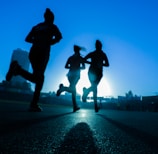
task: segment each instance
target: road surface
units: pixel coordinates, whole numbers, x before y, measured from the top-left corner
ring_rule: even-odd
[[[25,154],[97,154],[158,154],[158,113],[152,112],[138,112],[128,111],[106,110],[102,109],[97,113],[94,112],[93,107],[94,106],[86,107],[81,103],[81,109],[73,114],[72,107],[67,105],[59,105],[55,103],[42,105],[43,109],[43,112],[28,112],[29,103],[25,102],[6,101],[0,100],[0,154],[18,154],[16,153]]]

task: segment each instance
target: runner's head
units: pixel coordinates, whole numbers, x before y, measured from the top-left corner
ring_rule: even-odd
[[[101,50],[102,48],[102,44],[100,40],[96,40],[95,46],[97,50]]]
[[[79,53],[81,49],[82,48],[77,45],[74,45],[74,51],[76,54],[80,54]]]
[[[45,21],[51,23],[55,22],[54,21],[54,15],[52,11],[48,8],[46,8],[46,10],[44,14]]]

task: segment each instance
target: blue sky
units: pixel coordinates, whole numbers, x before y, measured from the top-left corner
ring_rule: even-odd
[[[89,52],[94,50],[94,44],[96,39],[100,39],[103,44],[103,49],[106,53],[109,59],[110,64],[110,68],[104,68],[104,76],[98,88],[100,95],[104,95],[106,96],[110,95],[114,96],[123,95],[130,90],[135,94],[142,96],[147,95],[156,95],[158,91],[158,47],[157,43],[158,39],[158,4],[157,0],[109,0],[63,0],[37,0],[39,1],[25,0],[22,1],[18,0],[2,0],[1,2],[0,17],[1,15],[0,34],[1,34],[0,41],[1,42],[0,49],[1,54],[0,61],[0,81],[5,80],[5,75],[8,69],[12,52],[14,50],[18,48],[29,51],[31,44],[25,42],[24,39],[33,26],[43,21],[43,13],[48,6],[55,14],[55,23],[59,28],[63,36],[61,42],[52,47],[51,50],[50,60],[45,73],[45,82],[42,90],[46,92],[58,90],[58,85],[62,82],[66,83],[66,74],[68,70],[64,69],[65,62],[69,56],[73,54],[73,45],[76,44],[86,47],[86,51],[81,52],[82,56],[84,56]],[[78,90],[80,91],[84,85],[88,86],[87,71],[82,72],[81,80],[78,85]],[[89,68],[87,64],[85,68]]]

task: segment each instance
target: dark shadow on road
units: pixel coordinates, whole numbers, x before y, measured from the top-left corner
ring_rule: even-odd
[[[38,117],[34,118],[34,116],[31,120],[30,118],[28,119],[23,120],[21,117],[21,120],[12,121],[7,123],[7,122],[2,126],[0,128],[0,135],[5,135],[3,134],[9,133],[20,130],[21,129],[29,127],[29,126],[37,124],[42,122],[46,122],[46,121],[55,119],[61,117],[71,114],[73,114],[73,112],[67,112],[69,113],[58,114],[49,116],[41,117],[42,116]]]
[[[140,130],[136,128],[131,127],[122,123],[112,119],[104,115],[98,114],[96,114],[106,120],[118,128],[125,132],[129,135],[134,137],[142,141],[147,144],[154,149],[157,154],[158,152],[158,137],[152,135],[146,132]]]
[[[81,122],[79,123],[70,129],[70,130],[66,135],[63,142],[61,144],[59,148],[57,149],[56,150],[55,154],[75,154],[73,153],[80,154],[97,154],[97,152],[98,150],[93,137],[93,133],[88,124],[84,122]]]

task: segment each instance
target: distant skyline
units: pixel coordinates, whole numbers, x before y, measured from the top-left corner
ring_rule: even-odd
[[[73,45],[76,44],[86,47],[86,51],[82,51],[80,55],[84,56],[95,49],[94,46],[96,39],[100,39],[103,44],[103,49],[109,59],[110,67],[104,69],[104,76],[99,86],[98,90],[100,95],[117,97],[119,95],[125,95],[130,89],[135,94],[139,96],[154,95],[158,94],[158,47],[157,43],[158,37],[158,0],[128,0],[130,1],[122,0],[113,0],[109,1],[103,0],[92,0],[94,1],[86,0],[65,0],[64,2],[61,0],[56,1],[48,0],[41,0],[37,2],[30,0],[25,1],[15,0],[6,0],[1,2],[0,17],[1,15],[0,34],[1,34],[0,41],[1,42],[0,49],[1,54],[0,61],[0,81],[5,80],[5,76],[9,66],[11,57],[13,50],[19,48],[29,52],[31,44],[24,42],[26,36],[33,26],[40,22],[43,22],[43,15],[47,6],[55,13],[55,20],[54,24],[58,26],[63,36],[62,40],[51,48],[50,60],[45,73],[45,81],[42,92],[56,91],[58,89],[58,85],[62,82],[67,83],[66,75],[68,71],[64,67],[66,61],[69,56],[73,54]],[[82,92],[82,87],[89,84],[87,77],[87,70],[82,72],[81,78],[77,88],[80,93]],[[88,69],[88,65],[86,65],[86,69]]]

